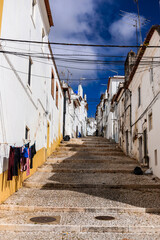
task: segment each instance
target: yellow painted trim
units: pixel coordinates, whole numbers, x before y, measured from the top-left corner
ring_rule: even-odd
[[[48,121],[47,124],[47,158],[50,154],[50,125]]]
[[[0,35],[1,37],[1,32],[2,20],[3,8],[4,0],[0,0]]]
[[[44,164],[47,158],[47,156],[51,155],[53,151],[57,148],[61,141],[63,137],[62,138],[62,134],[61,133],[57,139],[53,141],[50,148],[46,149],[47,148],[43,148],[38,151],[34,157],[33,162],[33,169],[30,169],[30,175],[28,176],[26,176],[26,172],[20,172],[19,170],[19,175],[14,177],[13,177],[12,181],[7,181],[8,171],[6,171],[1,174],[0,175],[0,204],[2,203],[10,196],[19,189],[21,188],[24,181],[24,180],[28,178],[36,172],[38,167],[39,167]]]
[[[37,151],[36,155],[34,156],[33,163],[33,169],[30,169],[30,175],[28,176],[26,176],[26,172],[20,172],[19,170],[19,175],[14,177],[13,178],[11,181],[7,181],[8,171],[6,171],[1,174],[0,175],[0,203],[4,202],[5,200],[20,188],[22,187],[22,185],[23,181],[35,173],[37,169],[37,167],[40,167],[46,160],[46,149],[44,148],[40,149],[42,150]]]

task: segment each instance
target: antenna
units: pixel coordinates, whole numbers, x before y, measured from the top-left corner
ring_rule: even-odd
[[[139,16],[138,18],[137,14],[124,11],[120,10],[121,13],[119,14],[124,17],[125,16],[127,16],[128,19],[132,21],[133,22],[127,23],[125,23],[132,26],[136,28],[136,40],[137,46],[139,45],[138,42],[139,42],[138,39],[139,41],[138,36],[138,26]],[[145,26],[146,24],[150,22],[151,21],[143,17],[140,17],[141,21],[141,25]],[[141,28],[139,32],[140,34],[140,41],[142,44],[142,41]],[[137,50],[138,52],[138,49]]]
[[[67,77],[67,83],[69,83],[69,75],[72,76],[72,73],[67,69],[68,72]]]
[[[142,39],[141,26],[141,21],[140,17],[139,8],[138,0],[134,0],[137,4],[138,17],[139,25],[139,30],[141,45],[142,43]]]

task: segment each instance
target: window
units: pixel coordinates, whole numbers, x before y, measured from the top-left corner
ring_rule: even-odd
[[[151,112],[148,117],[149,121],[149,132],[153,127],[152,114]]]
[[[26,125],[25,132],[25,139],[28,140],[29,140],[30,136],[29,134],[30,130]]]
[[[29,63],[28,76],[28,84],[30,87],[31,83],[31,71],[32,65],[33,63],[31,58],[29,58]]]
[[[56,82],[56,105],[58,109],[58,96],[59,98],[58,94],[59,96],[58,84]]]
[[[141,104],[141,89],[139,85],[138,90],[138,108]]]
[[[151,66],[150,71],[150,83],[154,82],[153,81],[153,66]]]
[[[54,100],[54,74],[52,69],[51,78],[51,94]]]
[[[155,158],[155,165],[157,166],[158,165],[157,152],[157,148],[154,152]]]

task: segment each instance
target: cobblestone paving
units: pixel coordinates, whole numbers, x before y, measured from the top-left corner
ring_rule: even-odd
[[[43,166],[39,168],[35,174],[24,182],[24,187],[7,199],[7,201],[0,205],[0,239],[28,240],[43,239],[68,240],[104,240],[108,239],[115,240],[160,240],[160,180],[153,176],[136,176],[132,173],[134,168],[139,165],[135,160],[128,157],[123,154],[116,144],[109,142],[103,138],[93,137],[82,139],[72,139],[71,141],[62,143],[58,149],[49,157],[47,162]],[[59,221],[48,223],[31,222],[30,218],[39,216],[44,217],[58,217]],[[108,221],[97,220],[96,216],[107,216],[114,218]]]

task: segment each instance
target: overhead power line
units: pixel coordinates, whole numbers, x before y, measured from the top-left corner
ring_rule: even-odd
[[[68,62],[75,63],[84,63],[91,64],[89,63],[98,64],[116,64],[121,65],[119,64],[124,64],[124,60],[106,60],[90,59],[72,58],[55,57],[54,59],[58,61]],[[49,56],[46,55],[48,55],[47,53],[44,57],[42,53],[38,53],[22,52],[18,52],[8,51],[0,50],[0,53],[12,54],[16,56],[17,56],[32,57],[44,59],[53,59]],[[152,63],[154,64],[159,63],[159,60],[145,60],[147,58],[144,58],[144,60],[142,58],[140,65],[141,64],[148,64]],[[155,59],[159,59],[160,57],[159,57]],[[153,59],[152,57],[151,59]]]
[[[27,43],[40,44],[49,45],[47,44],[54,45],[68,46],[72,46],[89,47],[95,47],[112,48],[138,48],[136,47],[141,48],[145,46],[129,45],[120,45],[112,44],[114,45],[108,44],[92,44],[76,43],[67,43],[51,42],[34,41],[25,40],[15,39],[10,39],[0,38],[0,41],[16,42],[21,43]],[[151,48],[160,48],[160,46],[152,46],[148,45],[144,47]]]

